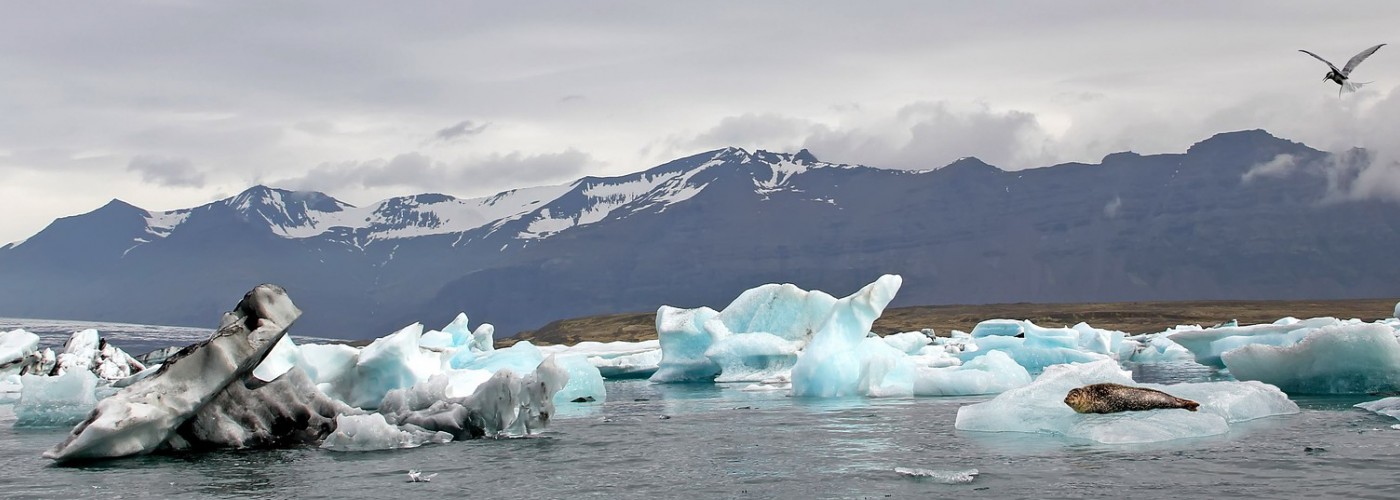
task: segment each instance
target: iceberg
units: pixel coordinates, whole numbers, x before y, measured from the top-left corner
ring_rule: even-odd
[[[37,352],[40,339],[37,335],[22,329],[17,329],[5,332],[0,332],[0,375],[9,374],[17,374],[23,370],[25,366],[32,363],[32,356]]]
[[[1028,337],[1020,338],[1004,336],[987,336],[975,339],[977,350],[964,352],[958,356],[965,362],[994,351],[1004,352],[1031,373],[1039,373],[1053,365],[1073,363],[1085,363],[1110,359],[1107,355],[1083,351],[1073,347],[1065,347],[1070,343],[1077,343],[1077,336],[1073,338],[1061,335]]]
[[[1032,380],[1028,371],[1003,352],[993,351],[959,366],[936,368],[919,368],[915,380],[913,390],[916,396],[959,396],[1003,393],[1008,390],[1030,384]]]
[[[958,470],[950,471],[924,469],[918,468],[896,467],[894,470],[897,474],[914,479],[946,484],[965,484],[973,482],[979,473],[977,469]]]
[[[390,335],[377,339],[360,351],[355,364],[347,403],[353,406],[366,409],[376,409],[384,397],[391,390],[409,387],[441,370],[443,364],[437,357],[424,352],[419,345],[418,340],[424,329],[422,323],[414,323]]]
[[[954,427],[961,431],[1039,433],[1111,444],[1150,443],[1176,439],[1211,436],[1227,433],[1231,423],[1298,412],[1298,407],[1278,388],[1258,382],[1216,382],[1172,385],[1138,384],[1111,359],[1084,364],[1063,364],[1049,367],[1030,385],[1006,391],[989,401],[959,408]],[[1098,383],[1113,383],[1151,388],[1200,403],[1199,411],[1191,412],[1181,409],[1172,409],[1104,414],[1079,414],[1064,404],[1063,399],[1070,389]]]
[[[852,295],[836,301],[792,369],[792,395],[809,397],[874,396],[907,396],[912,394],[916,368],[909,357],[880,339],[868,337],[872,325],[895,295],[903,281],[899,275],[885,275]]]
[[[1221,355],[1230,350],[1253,344],[1280,346],[1292,345],[1302,340],[1311,330],[1322,327],[1339,325],[1345,323],[1335,318],[1324,317],[1298,321],[1292,318],[1284,318],[1272,324],[1241,326],[1224,326],[1206,329],[1182,331],[1168,335],[1169,339],[1192,352],[1197,363],[1218,368],[1226,368]]]
[[[1384,416],[1400,419],[1400,397],[1388,397],[1383,399],[1355,404],[1354,407],[1363,409]]]
[[[604,380],[599,369],[591,363],[581,354],[560,354],[551,356],[560,369],[568,375],[564,378],[565,382],[557,393],[553,395],[552,400],[556,406],[573,402],[577,400],[600,403],[606,402],[606,391],[604,385]]]
[[[702,326],[719,313],[707,307],[684,309],[661,305],[656,315],[656,324],[662,356],[656,372],[649,378],[651,382],[661,383],[711,381],[720,373],[720,367],[704,354],[717,339],[715,334]]]
[[[451,434],[439,431],[435,432],[411,426],[402,426],[390,425],[382,414],[368,414],[364,415],[340,415],[335,418],[335,431],[325,438],[320,447],[332,451],[362,451],[407,448],[414,448],[427,443],[446,443],[452,440]]]
[[[728,336],[716,342],[705,352],[705,356],[720,367],[720,374],[713,380],[717,382],[756,382],[778,377],[786,378],[797,360],[803,342],[785,339],[776,335],[762,332],[755,332],[746,334]]]
[[[54,366],[47,374],[52,375],[61,375],[72,370],[90,371],[103,380],[110,381],[120,380],[145,369],[144,365],[120,349],[110,344],[100,336],[96,329],[87,329],[73,333],[65,344],[63,352],[57,355]]]
[[[1303,331],[1306,335],[1297,343],[1281,346],[1262,343],[1247,345],[1224,352],[1221,356],[1223,363],[1235,378],[1241,380],[1256,380],[1275,385],[1290,393],[1309,394],[1355,394],[1400,391],[1400,344],[1393,329],[1382,324],[1341,323]]]
[[[999,336],[1018,337],[1023,336],[1024,332],[1023,324],[1020,320],[1004,319],[990,319],[977,323],[971,333],[971,337],[975,339],[990,336]]]
[[[316,443],[335,429],[335,418],[339,415],[354,415],[362,412],[323,394],[301,368],[293,367],[272,382],[262,383],[254,377],[243,383],[236,381],[230,384],[190,419],[180,426],[167,444],[171,449],[274,447]]]
[[[122,389],[117,393],[99,402],[88,418],[72,430],[67,439],[46,452],[44,456],[58,461],[118,457],[152,452],[166,442],[177,430],[230,384],[248,374],[281,338],[300,313],[281,287],[274,285],[260,285],[248,293],[232,312],[226,313],[219,330],[206,340],[188,347],[166,360],[157,373]]]
[[[98,378],[88,370],[74,370],[58,376],[21,375],[20,397],[14,409],[17,420],[14,425],[20,427],[70,426],[82,421],[98,403]]]

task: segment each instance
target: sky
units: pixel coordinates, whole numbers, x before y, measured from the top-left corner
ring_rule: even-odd
[[[678,157],[728,146],[791,152],[806,147],[822,160],[901,169],[931,169],[971,155],[1010,171],[1071,161],[1096,162],[1111,152],[1176,153],[1218,132],[1257,128],[1331,152],[1360,146],[1379,152],[1352,196],[1400,200],[1400,47],[1384,47],[1354,71],[1353,80],[1375,82],[1339,99],[1335,83],[1321,81],[1328,67],[1297,50],[1309,49],[1339,65],[1366,47],[1391,41],[1400,22],[1400,2],[1166,2],[1077,1],[661,2],[656,1],[422,2],[188,2],[179,0],[89,2],[0,0],[0,243],[26,239],[57,218],[88,212],[116,197],[150,211],[188,208],[233,195],[255,184],[324,192],[358,207],[395,196],[434,192],[474,198],[516,188],[636,172]]]

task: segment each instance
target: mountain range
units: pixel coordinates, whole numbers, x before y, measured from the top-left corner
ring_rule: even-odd
[[[255,186],[234,197],[187,209],[156,213],[116,199],[86,214],[60,218],[32,237],[0,248],[0,316],[211,326],[244,292],[262,281],[282,284],[305,312],[296,328],[300,335],[346,338],[377,337],[415,321],[440,327],[462,310],[506,336],[564,318],[595,314],[654,310],[660,305],[723,307],[741,291],[763,283],[787,282],[844,296],[885,273],[903,274],[904,285],[894,305],[1202,299],[1327,299],[1400,296],[1400,267],[1392,263],[1400,241],[1400,203],[1337,197],[1337,173],[1368,159],[1364,150],[1328,153],[1257,130],[1218,134],[1177,154],[1114,153],[1097,164],[1072,163],[1008,172],[971,157],[916,172],[823,162],[810,152],[780,153],[727,148],[685,157],[625,177],[586,177],[567,184],[519,189],[469,200],[435,192],[395,198],[358,208],[323,193]]]

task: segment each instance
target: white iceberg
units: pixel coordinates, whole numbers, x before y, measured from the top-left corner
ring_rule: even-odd
[[[98,402],[98,377],[88,370],[72,370],[62,375],[56,376],[24,375],[20,377],[22,386],[19,399],[15,406],[14,411],[17,419],[14,426],[22,427],[70,426],[82,421],[91,412]]]
[[[720,367],[720,373],[713,381],[718,382],[756,382],[778,377],[788,377],[798,358],[799,352],[804,343],[800,341],[790,340],[772,334],[761,332],[754,332],[741,335],[728,336],[717,341],[706,350],[704,355]]]
[[[1031,383],[1032,379],[1029,373],[1006,354],[999,351],[993,351],[961,365],[941,368],[928,368],[920,367],[917,372],[913,390],[916,396],[957,396],[991,394],[996,394]]]
[[[9,374],[18,374],[30,360],[31,355],[37,352],[40,339],[37,335],[22,329],[17,329],[5,332],[0,332],[0,375]]]
[[[446,432],[434,432],[411,426],[398,426],[389,424],[382,414],[367,414],[363,415],[340,415],[335,418],[335,431],[326,437],[319,447],[332,451],[363,451],[408,448],[414,448],[427,443],[444,443],[452,441],[452,435]]]
[[[867,337],[872,325],[895,295],[903,281],[899,275],[885,275],[855,293],[836,302],[791,371],[792,395],[813,397],[870,396],[912,396],[915,367],[909,356],[878,338]]]
[[[1312,330],[1320,327],[1340,325],[1343,321],[1328,316],[1300,321],[1292,318],[1284,318],[1272,324],[1241,326],[1225,326],[1206,329],[1181,331],[1168,335],[1169,339],[1192,352],[1197,363],[1218,368],[1226,368],[1221,355],[1227,351],[1249,345],[1287,346],[1299,342]]]
[[[1358,394],[1395,391],[1400,388],[1400,344],[1393,329],[1383,324],[1343,323],[1302,331],[1305,335],[1299,342],[1283,346],[1264,344],[1253,344],[1226,351],[1220,356],[1234,378],[1241,380],[1256,380],[1275,385],[1290,393],[1319,394]]]
[[[959,408],[954,428],[965,431],[1040,433],[1112,444],[1149,443],[1175,439],[1202,437],[1227,433],[1231,423],[1277,415],[1297,413],[1299,408],[1278,388],[1258,382],[1217,382],[1169,385],[1137,384],[1113,361],[1106,360],[1085,364],[1051,366],[1030,385],[1004,392],[992,400]],[[1070,389],[1097,383],[1113,383],[1151,388],[1200,403],[1199,411],[1192,412],[1182,409],[1172,409],[1104,414],[1079,414],[1062,402]]]

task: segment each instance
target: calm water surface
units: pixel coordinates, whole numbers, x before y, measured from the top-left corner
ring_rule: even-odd
[[[1400,493],[1400,432],[1389,428],[1396,421],[1349,407],[1361,398],[1298,398],[1302,413],[1234,425],[1230,435],[1149,445],[1109,446],[1030,434],[961,432],[952,429],[958,407],[989,398],[939,398],[808,400],[773,392],[743,392],[740,385],[652,385],[644,381],[608,382],[608,402],[578,407],[559,417],[543,436],[523,439],[467,441],[414,449],[339,454],[312,448],[143,457],[75,467],[54,466],[38,454],[61,440],[67,429],[13,429],[13,411],[0,404],[0,495],[9,498],[391,498],[395,496],[505,498],[900,498],[946,496],[960,498],[1396,498]],[[908,479],[892,472],[895,466],[945,470],[978,469],[981,473],[972,484],[950,485]],[[1205,380],[1214,372],[1187,366],[1138,367],[1134,375],[1143,381]],[[440,474],[430,483],[406,483],[408,469]]]

